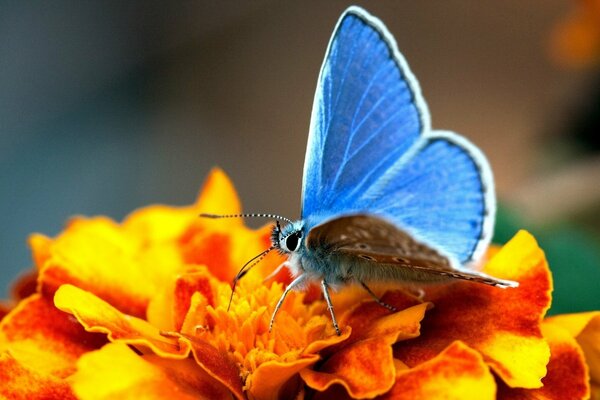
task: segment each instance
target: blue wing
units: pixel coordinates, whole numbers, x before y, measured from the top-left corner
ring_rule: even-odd
[[[319,78],[314,103],[304,171],[302,213],[303,217],[327,209],[337,208],[352,201],[351,192],[386,170],[418,140],[422,131],[429,128],[429,116],[417,83],[399,52],[394,40],[380,21],[372,17],[360,8],[351,7],[341,16],[328,48]]]
[[[489,165],[479,150],[465,139],[452,132],[431,132],[429,113],[416,80],[398,51],[394,40],[381,22],[359,8],[351,7],[342,16],[332,37],[319,78],[313,111],[304,171],[302,216],[308,229],[342,215],[364,213],[381,215],[425,243],[442,251],[455,264],[465,264],[479,257],[489,242],[493,225],[495,210],[493,182]]]

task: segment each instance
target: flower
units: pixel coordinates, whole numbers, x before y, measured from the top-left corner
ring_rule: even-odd
[[[600,61],[600,0],[578,0],[574,9],[561,21],[555,27],[552,33],[550,43],[550,55],[561,65],[573,67],[597,66]]]
[[[483,271],[500,278],[520,281],[518,289],[498,289],[466,281],[428,289],[423,300],[392,285],[376,288],[384,301],[400,311],[392,312],[374,302],[365,291],[349,286],[332,297],[343,333],[336,335],[319,292],[291,293],[282,307],[272,332],[268,329],[271,312],[290,279],[285,272],[266,282],[264,278],[284,260],[272,252],[239,282],[228,309],[231,293],[230,281],[243,263],[268,247],[271,226],[250,230],[238,219],[208,220],[197,217],[200,212],[239,213],[241,206],[232,185],[221,170],[212,171],[196,203],[187,207],[152,206],[136,211],[119,224],[107,218],[74,218],[56,239],[34,234],[29,240],[37,273],[21,278],[13,297],[17,303],[0,321],[0,396],[12,399],[38,398],[53,399],[163,398],[254,399],[299,398],[366,398],[433,399],[437,397],[463,399],[510,398],[579,399],[590,395],[589,375],[596,392],[600,373],[600,312],[543,318],[551,300],[552,280],[544,255],[531,235],[523,230],[501,249],[491,248]]]

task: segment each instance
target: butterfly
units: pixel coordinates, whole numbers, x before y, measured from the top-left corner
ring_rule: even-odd
[[[329,291],[358,283],[382,305],[394,310],[375,296],[367,284],[374,282],[393,282],[416,285],[459,279],[505,288],[518,286],[517,282],[494,278],[472,268],[490,243],[495,215],[495,194],[491,169],[485,157],[478,148],[456,133],[431,129],[430,115],[418,83],[398,49],[394,39],[381,21],[360,7],[352,6],[342,14],[333,32],[319,75],[313,107],[304,167],[301,219],[296,221],[270,214],[244,214],[235,216],[256,216],[274,218],[277,222],[272,231],[272,246],[247,263],[236,277],[234,284],[270,251],[275,249],[289,258],[274,273],[287,266],[294,278],[284,291],[272,314],[270,330],[287,294],[310,283],[320,283],[336,332],[340,334]],[[221,218],[230,216],[203,214],[204,217]]]

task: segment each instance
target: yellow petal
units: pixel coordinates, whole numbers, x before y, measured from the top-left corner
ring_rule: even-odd
[[[79,360],[77,372],[69,379],[75,392],[79,399],[88,400],[119,399],[181,399],[185,400],[206,399],[231,399],[231,394],[227,389],[209,376],[190,359],[178,360],[162,359],[156,355],[139,356],[123,343],[111,343],[99,350],[87,354]]]
[[[446,399],[467,400],[471,399],[475,400],[496,399],[496,385],[493,377],[479,352],[458,341],[453,343],[442,352],[432,359],[421,364],[415,368],[398,370],[394,387],[380,399],[415,400]]]
[[[161,335],[159,330],[144,320],[124,314],[119,311],[101,299],[90,293],[71,285],[62,285],[56,292],[54,300],[56,307],[75,316],[87,331],[105,333],[111,341],[125,343],[150,349],[163,357],[183,359],[189,355],[190,348],[187,342],[165,337]]]
[[[509,388],[500,381],[499,386],[498,398],[504,400],[534,399],[545,400],[560,400],[564,399],[575,400],[589,399],[590,392],[588,371],[584,360],[583,353],[568,331],[555,324],[543,323],[542,328],[544,335],[550,346],[551,358],[547,367],[548,373],[543,379],[543,387],[536,389]]]

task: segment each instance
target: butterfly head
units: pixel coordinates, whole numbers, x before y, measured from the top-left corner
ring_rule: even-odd
[[[302,221],[297,221],[287,224],[282,228],[278,221],[276,225],[273,229],[271,235],[271,241],[273,246],[282,254],[290,254],[299,251],[303,246],[303,237],[304,239],[303,225],[304,225]]]

